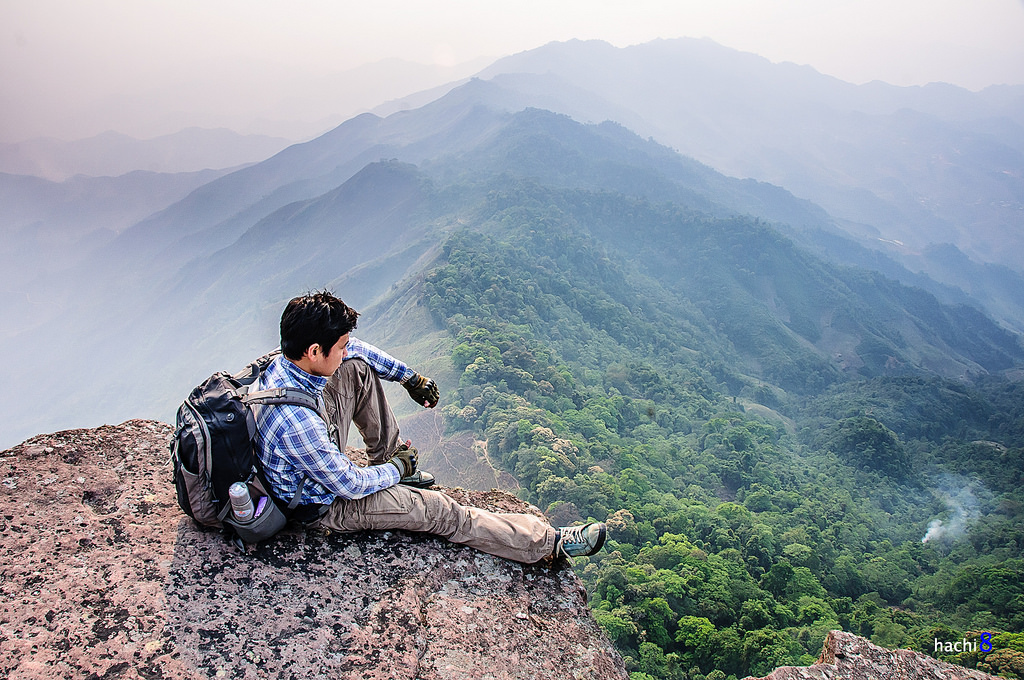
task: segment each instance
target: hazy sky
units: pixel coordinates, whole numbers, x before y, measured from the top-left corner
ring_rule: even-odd
[[[727,46],[759,54],[773,61],[793,61],[858,84],[877,79],[904,86],[943,80],[976,90],[997,83],[1024,83],[1024,0],[553,0],[433,0],[361,0],[0,0],[0,141],[14,141],[42,134],[70,139],[113,129],[141,136],[169,133],[177,126],[227,124],[256,130],[268,120],[296,115],[286,104],[328,83],[345,83],[327,77],[387,58],[447,66],[524,51],[555,40],[599,38],[620,47],[660,38],[707,37]],[[375,104],[376,89],[333,93],[332,114],[346,114]],[[304,108],[310,117],[322,114],[323,96]],[[449,73],[465,76],[484,64],[478,61]]]

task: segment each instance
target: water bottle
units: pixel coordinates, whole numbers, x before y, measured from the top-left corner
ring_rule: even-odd
[[[229,487],[229,494],[233,516],[236,521],[244,523],[251,521],[254,516],[254,509],[247,484],[243,482],[236,482]]]

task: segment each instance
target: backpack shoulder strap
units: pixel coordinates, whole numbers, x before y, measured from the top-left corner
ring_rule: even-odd
[[[294,387],[280,387],[247,392],[242,397],[242,401],[248,405],[255,404],[273,405],[284,404],[294,405],[309,408],[317,412],[326,422],[328,419],[321,409],[319,401],[315,396],[303,389]]]
[[[321,407],[321,402],[310,393],[300,388],[292,387],[281,387],[249,392],[245,391],[239,398],[247,405],[257,404],[270,405],[288,404],[308,408],[316,412],[326,425],[330,437],[338,446],[337,428]],[[256,433],[255,421],[251,416],[248,418],[250,430],[250,438],[254,437]]]
[[[280,347],[258,358],[250,363],[240,371],[231,376],[242,385],[250,385],[255,383],[260,374],[281,352]]]
[[[277,405],[286,404],[309,408],[317,413],[327,426],[329,433],[334,429],[329,419],[320,407],[319,400],[308,392],[300,388],[290,387],[282,387],[248,392],[241,397],[243,402],[249,405],[254,404]],[[288,511],[294,510],[298,505],[301,499],[304,486],[309,478],[304,474],[296,491],[287,504]],[[255,422],[252,426],[253,430],[250,434],[255,434]]]

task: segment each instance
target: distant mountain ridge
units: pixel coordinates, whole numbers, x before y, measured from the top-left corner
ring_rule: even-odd
[[[55,182],[32,176],[0,174],[0,230],[4,236],[0,245],[0,314],[5,320],[4,336],[14,335],[60,314],[74,288],[75,277],[67,273],[81,266],[86,270],[95,265],[93,257],[125,230],[144,218],[175,203],[195,189],[229,172],[225,170],[207,170],[198,172],[169,174],[137,171],[116,177],[91,177],[77,175],[62,182]]]
[[[1023,272],[1016,254],[1024,250],[1024,86],[994,86],[977,93],[941,83],[920,87],[898,87],[877,82],[857,86],[790,63],[773,64],[764,58],[723,47],[709,40],[677,39],[619,48],[596,40],[555,43],[503,59],[477,75],[585,123],[616,120],[642,136],[649,136],[732,177],[749,177],[781,187],[826,209],[845,233],[867,247],[884,252],[915,273],[923,271],[943,283],[962,286],[963,278],[948,269],[933,246],[951,244],[968,256],[974,299],[1015,328],[1022,328],[1020,312],[1007,312],[1024,293],[1019,280],[984,269],[988,263]]]
[[[261,161],[291,144],[287,139],[262,135],[242,135],[226,129],[187,128],[177,133],[143,140],[114,132],[108,132],[89,138],[73,141],[39,138],[17,143],[0,145],[0,173],[35,176],[59,182],[76,175],[95,177],[114,177],[137,171],[164,173],[177,173],[230,168]]]

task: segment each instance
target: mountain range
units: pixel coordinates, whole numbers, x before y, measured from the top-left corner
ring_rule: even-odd
[[[371,305],[393,324],[372,324],[367,339],[405,338],[413,359],[431,362],[429,346],[398,329],[397,311],[423,325],[422,336],[444,344],[448,330],[417,308],[418,282],[435,266],[451,233],[492,224],[489,198],[519,182],[530,182],[530,200],[549,200],[575,221],[594,247],[642,275],[666,305],[690,309],[693,328],[704,328],[697,348],[736,363],[729,371],[784,391],[809,389],[799,374],[812,368],[828,384],[848,374],[877,375],[898,366],[958,376],[1013,369],[1022,358],[1016,334],[1024,325],[1024,279],[1007,256],[1016,244],[1023,115],[1019,88],[994,88],[978,94],[943,86],[898,89],[878,83],[855,87],[793,65],[777,65],[703,41],[681,40],[618,49],[599,42],[558,43],[499,61],[472,79],[413,109],[357,116],[314,140],[288,147],[265,161],[217,175],[165,175],[150,204],[119,223],[80,197],[78,221],[61,219],[50,248],[31,226],[82,178],[32,190],[10,189],[23,219],[16,230],[5,213],[6,233],[22,235],[8,251],[4,344],[9,356],[57,337],[65,339],[58,354],[5,367],[4,380],[20,387],[6,402],[5,442],[43,429],[137,416],[168,418],[175,401],[212,370],[234,367],[275,344],[276,318],[284,301],[300,290],[330,285],[360,309]],[[942,181],[885,193],[879,189],[897,169],[907,187],[935,170],[926,142],[940,145],[961,132],[986,149],[944,159],[950,177],[996,177],[996,182],[963,182],[979,205],[962,221],[925,195],[948,200]],[[602,201],[619,220],[600,219],[578,205]],[[144,196],[138,175],[118,186],[118,196]],[[857,153],[829,152],[843,132]],[[73,387],[55,395],[50,385],[68,376]],[[25,177],[5,176],[11,187],[31,184]],[[891,142],[901,131],[911,133],[902,146]]]
[[[518,88],[555,97],[561,83],[585,91],[607,103],[603,112],[572,94],[546,107],[573,115],[573,109],[595,122],[608,118],[621,122],[643,136],[650,136],[728,175],[769,181],[818,204],[853,229],[888,240],[900,240],[912,248],[946,240],[983,260],[1019,266],[1007,252],[1012,224],[1019,224],[1024,178],[1024,87],[993,87],[977,94],[943,84],[903,88],[877,83],[855,86],[791,64],[775,65],[760,57],[730,50],[706,40],[672,40],[617,49],[601,42],[559,43],[499,61],[479,75],[485,79],[508,73],[517,74]],[[615,109],[634,114],[628,119]]]
[[[877,82],[856,86],[792,64],[773,64],[760,57],[724,48],[708,40],[668,40],[619,49],[598,41],[558,43],[498,61],[479,75],[528,96],[533,105],[568,114],[583,122],[617,121],[644,137],[651,137],[730,176],[756,179],[776,185],[827,210],[843,233],[870,249],[881,251],[906,268],[969,292],[978,306],[1020,331],[1020,310],[1012,311],[1023,293],[1019,257],[1024,216],[1024,86],[995,86],[978,93],[939,83],[921,87],[896,87]]]

